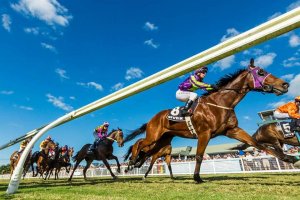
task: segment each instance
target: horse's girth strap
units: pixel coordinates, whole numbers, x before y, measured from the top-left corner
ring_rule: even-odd
[[[227,107],[214,104],[210,103],[206,103],[206,104],[216,107],[228,110],[233,110],[233,108],[231,108]]]
[[[197,136],[197,134],[191,120],[191,117],[190,116],[186,116],[185,119],[187,126],[189,130],[193,135]]]

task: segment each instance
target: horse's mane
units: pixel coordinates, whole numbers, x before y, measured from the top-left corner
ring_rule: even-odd
[[[112,129],[108,134],[108,136],[112,134],[114,132],[119,130],[123,130],[121,129]]]
[[[239,69],[237,70],[233,73],[227,74],[220,78],[215,84],[216,84],[218,88],[220,88],[226,85],[230,82],[234,80],[236,78],[243,72],[247,69]],[[215,90],[211,92],[207,92],[202,95],[203,96],[207,96],[212,93],[218,91],[216,90]]]

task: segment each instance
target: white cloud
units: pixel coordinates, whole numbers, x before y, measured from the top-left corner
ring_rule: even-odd
[[[283,13],[279,12],[277,12],[272,15],[273,16],[268,17],[268,21],[269,20],[273,19],[281,15]]]
[[[243,119],[247,120],[251,120],[251,117],[247,116],[243,116]]]
[[[159,27],[155,26],[155,24],[148,22],[146,22],[144,26],[145,29],[147,30],[154,31],[152,30],[157,30],[158,28]]]
[[[296,47],[300,45],[300,37],[295,34],[292,34],[289,39],[289,45],[292,47]]]
[[[34,109],[32,107],[24,106],[19,106],[19,108],[25,110],[32,111]]]
[[[295,97],[295,96],[299,96],[300,94],[299,87],[300,89],[300,74],[296,75],[290,82],[290,86],[287,94],[290,96]]]
[[[250,49],[243,51],[243,54],[246,55],[259,56],[263,54],[263,50],[262,49],[254,48],[255,49]]]
[[[231,67],[235,62],[235,55],[232,55],[216,62],[213,66],[214,67],[218,67],[222,70],[224,70]]]
[[[147,40],[143,43],[145,44],[152,47],[156,49],[157,48],[159,47],[159,44],[154,43],[153,40],[154,39],[151,39]]]
[[[277,102],[273,102],[268,104],[267,106],[272,108],[276,108],[282,105],[286,104],[286,101],[279,101]]]
[[[6,95],[10,95],[14,93],[14,91],[10,91],[2,90],[4,91],[0,91],[0,94]]]
[[[286,67],[291,67],[300,66],[300,58],[296,57],[292,57],[288,58],[289,59],[283,61],[283,66]]]
[[[112,90],[116,91],[122,89],[124,87],[124,83],[119,83],[115,84],[113,87],[112,85]]]
[[[289,11],[296,8],[300,6],[300,0],[298,0],[288,6],[287,9],[287,11]]]
[[[52,45],[45,43],[41,43],[41,46],[44,48],[56,53],[57,52],[55,47]]]
[[[9,32],[11,31],[11,24],[12,24],[10,16],[6,14],[2,14],[2,24],[3,28]]]
[[[65,79],[69,79],[68,75],[67,77],[66,75],[66,71],[62,69],[58,68],[54,71],[60,76],[60,77]]]
[[[62,97],[56,97],[50,94],[47,94],[46,97],[48,98],[48,102],[52,103],[54,106],[66,111],[72,111],[73,109],[73,107],[63,102],[64,100],[64,98]]]
[[[269,66],[273,63],[274,58],[277,56],[276,53],[270,53],[263,55],[258,57],[258,58],[255,59],[255,65],[260,67],[265,68]]]
[[[30,33],[34,35],[39,35],[40,31],[38,27],[30,27],[32,28],[28,27],[26,28],[24,28],[24,32],[26,33]]]
[[[239,32],[234,28],[230,28],[226,30],[226,34],[223,36],[222,35],[221,42],[222,42],[229,39],[230,38],[231,38],[239,34],[241,32]]]
[[[288,81],[293,79],[294,78],[294,74],[287,74],[280,77],[280,78],[285,80],[289,80]]]
[[[27,16],[31,16],[43,21],[50,25],[55,25],[66,26],[69,24],[69,20],[73,17],[72,16],[68,14],[68,9],[67,9],[63,6],[56,0],[19,0],[19,2],[15,4],[11,4],[11,6],[14,10]]]
[[[76,100],[76,97],[72,96],[68,97],[72,100]]]
[[[97,89],[95,90],[103,91],[103,89],[102,85],[95,82],[81,83],[83,82],[77,82],[77,86],[78,85],[86,87],[91,87]]]
[[[128,69],[127,69],[125,77],[126,80],[130,80],[136,78],[141,78],[143,75],[144,74],[142,70],[138,68],[132,67]]]

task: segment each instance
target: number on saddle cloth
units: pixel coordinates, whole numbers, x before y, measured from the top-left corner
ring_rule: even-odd
[[[182,115],[182,110],[184,107],[185,106],[179,107],[180,106],[176,107],[171,110],[170,111],[167,116],[167,120],[168,119],[172,121],[181,122],[185,121],[185,116]],[[196,108],[198,104],[198,97],[193,103],[190,109],[190,112],[193,113]]]
[[[277,122],[277,128],[282,131],[284,138],[290,138],[295,136],[295,133],[293,132],[291,132],[291,127],[290,123],[292,122],[284,121],[279,121],[281,122]]]

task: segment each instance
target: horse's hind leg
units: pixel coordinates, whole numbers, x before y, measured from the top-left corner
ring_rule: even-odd
[[[87,180],[86,176],[86,172],[87,170],[90,166],[93,160],[88,160],[86,159],[87,164],[86,165],[84,169],[83,170],[84,179]]]
[[[175,179],[172,172],[171,161],[171,155],[170,154],[165,156],[165,161],[167,164],[169,171],[171,179]]]
[[[83,159],[79,159],[81,160],[77,160],[72,172],[69,179],[68,180],[68,181],[72,181],[71,180],[75,171],[80,163]]]

